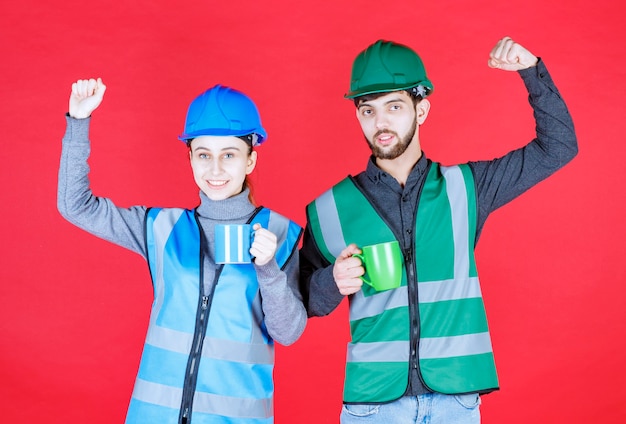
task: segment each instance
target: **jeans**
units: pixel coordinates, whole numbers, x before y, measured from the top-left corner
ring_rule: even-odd
[[[343,404],[340,420],[340,424],[470,424],[480,424],[480,398],[479,394],[455,395],[447,395],[436,393],[428,393],[420,396],[406,396],[390,403],[373,405],[361,404]]]

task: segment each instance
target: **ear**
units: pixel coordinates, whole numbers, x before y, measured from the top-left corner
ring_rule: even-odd
[[[422,125],[426,119],[428,115],[430,108],[430,104],[429,100],[425,99],[422,99],[416,106],[416,120],[418,125]]]
[[[254,149],[248,157],[247,162],[246,171],[246,175],[249,175],[255,168],[257,161],[257,153]]]

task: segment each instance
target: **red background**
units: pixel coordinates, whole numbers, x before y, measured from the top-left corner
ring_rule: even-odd
[[[623,173],[625,76],[623,5],[615,0],[576,1],[570,0],[395,1],[180,1],[97,2],[27,0],[0,4],[0,129],[2,136],[0,251],[0,421],[122,423],[132,388],[147,325],[151,296],[149,273],[141,258],[79,230],[63,220],[56,210],[56,179],[70,85],[75,79],[102,76],[109,89],[93,121],[92,183],[95,193],[113,198],[121,207],[135,204],[194,207],[198,198],[183,144],[177,141],[189,101],[197,94],[217,82],[239,88],[256,99],[270,138],[260,149],[255,178],[257,200],[305,224],[304,205],[337,180],[364,168],[368,155],[350,102],[343,99],[353,58],[366,45],[382,37],[408,44],[421,53],[435,87],[430,116],[421,131],[423,148],[431,158],[447,163],[496,157],[531,140],[534,125],[521,80],[517,75],[487,68],[487,54],[498,39],[508,34],[545,60],[573,114],[580,143],[580,154],[568,167],[495,213],[488,221],[477,249],[502,390],[483,398],[483,423],[626,422],[625,348],[624,193],[626,185]],[[294,346],[277,348],[276,385],[276,423],[338,423],[347,336],[346,304],[330,316],[310,320],[302,338]]]

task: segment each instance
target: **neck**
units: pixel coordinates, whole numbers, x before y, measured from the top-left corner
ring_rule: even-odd
[[[422,155],[420,144],[416,134],[415,138],[411,142],[405,152],[401,155],[393,159],[384,159],[376,158],[376,163],[378,167],[395,178],[402,187],[404,187],[411,171]]]
[[[249,215],[254,211],[255,207],[248,199],[249,190],[246,188],[240,193],[224,200],[212,200],[206,196],[207,195],[200,191],[201,204],[196,208],[201,217],[217,220],[233,220],[240,219]]]

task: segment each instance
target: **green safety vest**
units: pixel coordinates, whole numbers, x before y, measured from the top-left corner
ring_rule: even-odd
[[[454,394],[492,391],[499,387],[484,306],[474,258],[474,244],[476,232],[476,196],[472,172],[467,165],[444,167],[435,163],[430,166],[419,200],[416,217],[414,247],[406,253],[402,282],[400,288],[379,292],[364,284],[361,291],[349,296],[351,341],[348,345],[344,398],[345,403],[380,403],[395,400],[407,391],[411,360],[411,333],[419,330],[417,361],[420,374],[426,386],[437,393]],[[308,218],[314,239],[321,253],[331,264],[347,245],[354,243],[359,247],[395,240],[393,233],[349,176],[307,206]],[[417,312],[411,317],[409,302],[414,306],[416,301],[409,298],[408,284],[417,284]]]

